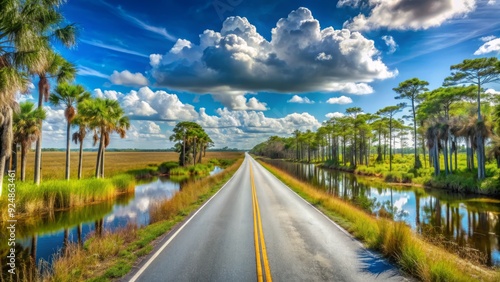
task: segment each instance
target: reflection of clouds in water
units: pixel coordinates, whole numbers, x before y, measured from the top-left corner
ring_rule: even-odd
[[[394,202],[393,206],[399,211],[401,211],[403,210],[403,206],[407,203],[410,197],[407,195],[403,195],[403,196]]]
[[[115,205],[111,214],[105,218],[105,222],[112,224],[118,224],[118,222],[134,222],[140,225],[149,224],[149,214],[148,214],[150,206],[155,202],[170,198],[179,191],[180,184],[169,181],[161,181],[159,179],[153,182],[136,186],[135,195],[134,199],[124,206]]]
[[[214,168],[210,173],[211,176],[217,174],[222,171],[225,170],[217,166],[214,167]]]
[[[138,201],[137,206],[137,208],[142,212],[143,212],[147,211],[150,203],[150,199],[148,198],[142,198]]]

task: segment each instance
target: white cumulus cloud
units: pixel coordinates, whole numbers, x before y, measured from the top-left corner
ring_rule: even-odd
[[[277,22],[276,27],[271,30],[271,41],[266,40],[246,18],[237,16],[226,19],[220,31],[206,30],[200,36],[200,40],[198,44],[180,38],[168,53],[163,55],[159,64],[153,67],[152,74],[158,85],[197,93],[218,95],[218,100],[222,100],[219,95],[240,95],[265,91],[280,93],[323,92],[342,92],[354,94],[368,94],[374,92],[369,83],[375,80],[383,80],[397,75],[397,70],[391,70],[381,61],[380,52],[374,47],[374,41],[366,38],[358,32],[352,32],[348,29],[336,30],[332,27],[321,28],[319,23],[307,8],[299,8]],[[231,99],[227,99],[226,107],[231,107]]]
[[[220,102],[231,110],[253,110],[264,111],[268,110],[266,103],[260,102],[257,98],[253,97],[247,100],[247,98],[243,95],[233,95],[217,94],[213,95],[214,99]]]
[[[495,89],[490,88],[486,90],[485,93],[488,94],[496,95],[500,95],[500,91],[495,90]]]
[[[386,35],[382,36],[382,39],[389,48],[389,49],[387,53],[389,54],[393,54],[396,50],[398,46],[393,37],[391,36]]]
[[[466,15],[476,9],[476,0],[401,0],[368,0],[367,4],[370,8],[369,15],[360,14],[351,20],[344,23],[344,27],[353,30],[364,31],[385,28],[396,30],[415,30],[426,29],[439,26],[448,20]],[[347,5],[355,7],[359,6],[360,0],[341,0],[343,6]]]
[[[479,49],[474,52],[474,55],[482,55],[494,52],[500,52],[500,38],[496,38],[486,42],[481,46],[480,45]]]
[[[332,112],[334,113],[329,113],[325,115],[328,118],[336,118],[343,117],[344,115],[343,113],[337,112]]]
[[[139,73],[131,73],[130,71],[126,70],[119,72],[115,70],[111,76],[110,77],[110,81],[114,84],[118,85],[135,86],[144,86],[149,84],[147,83],[149,83],[147,79],[143,74]]]
[[[160,63],[163,57],[161,54],[152,54],[149,56],[150,60],[150,65],[153,67],[158,66]]]
[[[339,97],[334,97],[327,100],[326,103],[331,104],[349,104],[353,102],[351,98],[345,96],[341,96]]]
[[[312,104],[315,102],[306,97],[301,97],[297,95],[294,95],[291,99],[286,102],[291,103],[308,104]]]
[[[100,89],[95,89],[93,94],[97,97],[103,97],[118,100],[124,109],[127,115],[135,116],[133,118],[143,118],[163,120],[193,120],[197,118],[198,114],[192,105],[183,103],[181,102],[176,94],[170,94],[164,91],[154,91],[147,87],[141,87],[138,91],[132,90],[126,94],[112,90],[103,91]]]

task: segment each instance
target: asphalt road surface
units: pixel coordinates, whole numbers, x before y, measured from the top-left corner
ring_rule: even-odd
[[[321,213],[293,192],[247,154],[243,163],[233,177],[221,190],[182,225],[170,233],[148,259],[131,272],[124,280],[130,281],[322,281],[407,281],[397,269],[378,256],[365,249],[361,244]]]

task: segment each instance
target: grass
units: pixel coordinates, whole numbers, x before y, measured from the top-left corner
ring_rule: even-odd
[[[364,243],[368,247],[378,251],[398,265],[401,269],[423,281],[471,281],[475,280],[488,281],[498,281],[499,273],[489,269],[477,266],[425,241],[409,229],[404,223],[391,221],[383,218],[379,219],[352,205],[315,188],[311,185],[296,179],[287,173],[268,164],[259,162],[266,168],[299,195],[314,205]]]
[[[188,176],[192,175],[201,176],[207,175],[212,171],[214,166],[213,165],[209,163],[210,164],[199,164],[183,167],[176,167],[171,169],[170,171],[170,175],[181,176],[183,175]]]
[[[209,159],[207,163],[203,163],[182,167],[176,162],[166,162],[159,165],[158,171],[161,173],[167,173],[172,176],[205,176],[209,174],[214,168],[214,166],[218,166],[224,168],[229,166],[233,164],[237,159],[220,159],[214,158],[216,159]]]
[[[152,251],[154,242],[187,216],[197,209],[223,186],[236,171],[243,161],[241,159],[219,174],[198,180],[184,186],[182,190],[170,199],[156,205],[151,214],[155,222],[145,227],[139,229],[133,226],[128,227],[113,233],[108,233],[101,237],[94,235],[88,239],[83,247],[73,244],[68,247],[64,256],[56,258],[53,264],[53,271],[41,274],[40,280],[45,281],[111,281],[123,276],[128,273],[138,258]]]
[[[135,187],[135,178],[131,175],[124,174],[105,179],[92,179],[72,180],[68,181],[64,180],[51,180],[42,182],[39,187],[31,183],[16,182],[16,212],[18,217],[38,215],[49,212],[77,207],[101,202],[112,199],[121,194],[133,192]],[[3,196],[0,200],[0,206],[8,206],[8,198]],[[8,216],[7,209],[1,210],[1,218],[6,220]]]

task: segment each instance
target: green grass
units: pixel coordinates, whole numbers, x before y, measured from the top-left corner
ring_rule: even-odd
[[[42,182],[40,187],[32,183],[20,182],[16,182],[16,208],[17,216],[21,217],[34,215],[82,206],[112,199],[121,194],[133,192],[135,187],[135,178],[127,174],[117,175],[111,178],[101,179],[64,180],[51,180]],[[7,206],[8,197],[2,197],[0,200],[0,206]],[[0,214],[3,219],[7,219],[7,209],[3,209]],[[7,186],[4,184],[4,193],[7,193]]]
[[[427,242],[412,232],[410,228],[403,223],[391,221],[384,219],[379,219],[348,203],[332,196],[318,189],[307,183],[298,180],[289,174],[266,163],[261,162],[262,165],[303,198],[314,205],[364,243],[370,248],[375,249],[394,262],[403,270],[423,281],[496,281],[500,274],[492,270],[478,266]]]
[[[206,164],[199,164],[183,167],[176,167],[171,169],[170,171],[170,175],[175,175],[177,176],[182,175],[180,176],[185,175],[204,176],[210,174],[214,167],[214,165],[210,163]]]
[[[165,162],[160,164],[158,167],[158,172],[161,174],[169,174],[171,170],[179,167],[179,163],[174,161],[168,161],[170,162]]]

